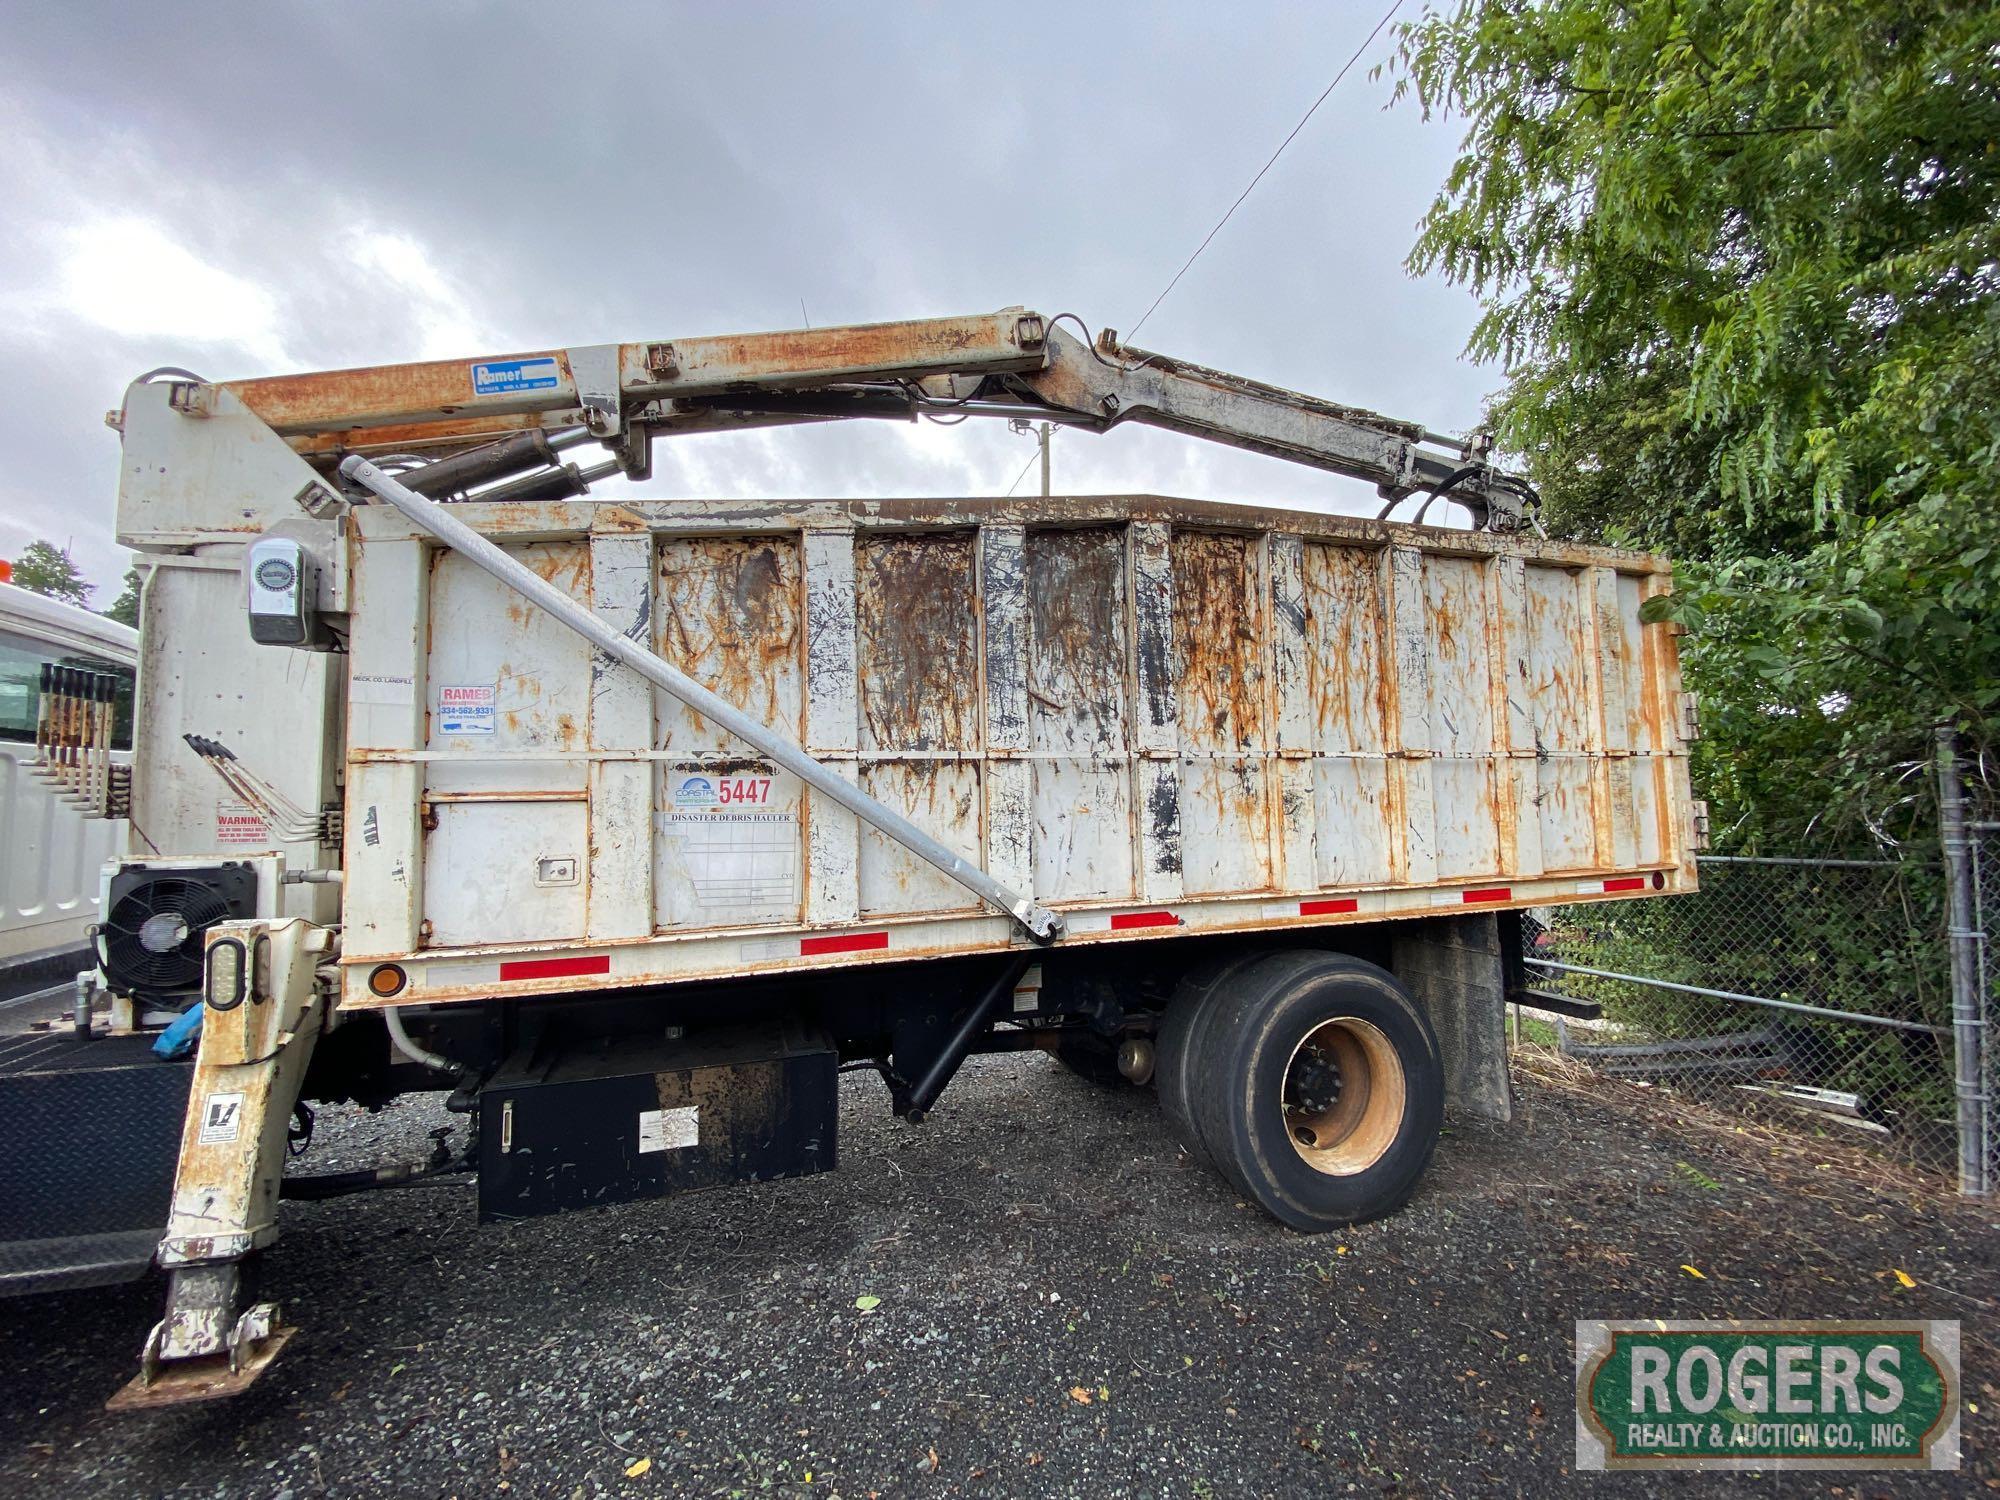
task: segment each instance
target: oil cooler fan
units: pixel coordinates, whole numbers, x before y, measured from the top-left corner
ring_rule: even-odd
[[[257,869],[249,862],[185,863],[128,862],[111,872],[102,904],[104,916],[96,931],[98,954],[107,983],[114,992],[173,1007],[201,992],[206,931],[217,922],[256,915],[259,881]]]

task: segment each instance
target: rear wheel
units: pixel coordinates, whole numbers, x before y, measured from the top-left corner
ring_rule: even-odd
[[[1434,1148],[1442,1118],[1443,1080],[1436,1040],[1424,1016],[1392,974],[1344,954],[1294,952],[1272,955],[1223,976],[1191,1022],[1183,1065],[1190,1124],[1218,1169],[1265,1210],[1293,1228],[1313,1233],[1381,1216],[1400,1206],[1413,1190]]]

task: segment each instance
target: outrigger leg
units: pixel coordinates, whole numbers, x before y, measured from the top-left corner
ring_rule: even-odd
[[[113,1409],[162,1406],[235,1395],[262,1375],[294,1330],[282,1325],[274,1302],[243,1303],[242,1264],[276,1239],[275,1213],[286,1154],[287,1130],[314,1045],[328,1023],[329,998],[315,971],[332,951],[333,932],[299,918],[218,922],[208,933],[204,977],[205,1015],[180,1152],[169,1223],[156,1260],[171,1276],[165,1315],[146,1339],[139,1374],[106,1403]]]

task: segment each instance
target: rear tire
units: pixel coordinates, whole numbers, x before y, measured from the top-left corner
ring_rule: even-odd
[[[1293,1229],[1318,1232],[1387,1215],[1409,1198],[1433,1152],[1442,1120],[1443,1076],[1436,1039],[1426,1019],[1396,978],[1373,964],[1335,953],[1296,951],[1272,955],[1227,975],[1193,1021],[1184,1084],[1192,1127],[1216,1167],[1258,1205]]]
[[[1217,1008],[1216,998],[1234,977],[1266,956],[1255,951],[1240,951],[1208,960],[1184,977],[1166,1009],[1156,1040],[1157,1060],[1154,1080],[1163,1113],[1191,1156],[1211,1166],[1215,1164],[1193,1121],[1191,1099],[1193,1081],[1201,1053],[1200,1034]]]

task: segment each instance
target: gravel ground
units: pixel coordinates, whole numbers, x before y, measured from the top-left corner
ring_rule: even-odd
[[[229,1405],[113,1417],[100,1404],[127,1377],[160,1301],[158,1283],[0,1304],[12,1375],[0,1384],[0,1493],[103,1496],[522,1495],[1082,1495],[1722,1493],[1897,1495],[2000,1489],[1992,1443],[1993,1309],[2000,1296],[2000,1241],[1993,1218],[1918,1193],[1830,1143],[1786,1143],[1666,1117],[1635,1090],[1525,1077],[1515,1124],[1454,1123],[1414,1203],[1392,1219],[1328,1237],[1303,1238],[1269,1222],[1177,1149],[1148,1094],[1102,1090],[1019,1054],[974,1061],[924,1128],[900,1125],[872,1075],[846,1080],[837,1174],[491,1228],[477,1226],[471,1188],[441,1183],[327,1204],[290,1204],[265,1283],[303,1331],[255,1390]],[[1573,1476],[1573,1319],[1646,1316],[1960,1317],[1965,1322],[1967,1474]],[[376,1115],[327,1110],[307,1168],[319,1171],[422,1150],[443,1112],[414,1098]]]

